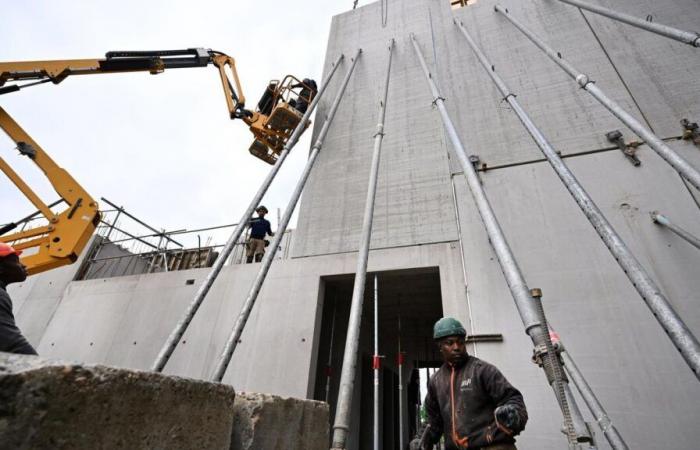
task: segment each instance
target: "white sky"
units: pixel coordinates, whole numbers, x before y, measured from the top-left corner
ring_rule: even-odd
[[[247,152],[253,136],[242,121],[230,121],[215,67],[170,70],[155,76],[145,73],[82,76],[70,77],[58,85],[47,84],[1,96],[0,103],[57,163],[69,171],[97,200],[103,195],[155,227],[169,229],[196,228],[237,222],[270,167]],[[320,82],[331,16],[352,9],[352,0],[256,1],[174,0],[70,1],[30,0],[4,3],[0,17],[0,61],[100,58],[109,50],[155,50],[206,47],[224,52],[235,57],[248,107],[254,107],[268,80],[293,74],[301,78],[310,76]],[[284,209],[307,156],[311,132],[307,130],[264,199],[275,227],[277,207]],[[14,150],[14,144],[4,133],[0,133],[0,155],[49,203],[58,198],[36,168]],[[4,176],[0,174],[0,223],[12,222],[36,210]]]

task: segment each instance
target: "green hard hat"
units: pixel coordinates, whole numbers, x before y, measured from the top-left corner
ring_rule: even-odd
[[[458,335],[461,336],[466,336],[466,331],[462,325],[459,321],[453,318],[449,317],[444,317],[437,321],[434,326],[434,331],[433,338],[436,340],[441,339],[445,337]]]

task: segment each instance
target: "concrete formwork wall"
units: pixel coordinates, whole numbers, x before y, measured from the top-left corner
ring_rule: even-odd
[[[43,357],[103,364],[135,369],[149,369],[162,345],[207,273],[207,269],[191,270],[71,282],[55,289],[56,303],[50,322],[33,324],[31,317],[24,317],[19,324],[24,330],[42,326],[42,334],[29,338]],[[344,255],[278,261],[273,266],[244,332],[224,381],[240,391],[260,392],[304,398],[313,398],[323,297],[322,277],[355,272],[356,252]],[[166,367],[165,373],[207,380],[237,317],[246,295],[260,264],[226,266]],[[440,272],[441,297],[458,298],[463,290],[459,253],[453,244],[436,245],[385,250],[373,252],[369,271],[387,271],[407,267],[437,267]],[[11,286],[10,294],[21,293],[25,286],[21,284]],[[459,306],[449,314],[465,315],[467,311]]]
[[[294,257],[354,250],[358,245],[377,110],[386,62],[386,42],[393,37],[396,43],[372,243],[373,248],[455,240],[451,180],[455,186],[468,284],[467,296],[443,298],[445,313],[469,302],[472,313],[458,316],[471,322],[474,333],[503,333],[504,344],[478,344],[477,355],[498,365],[524,393],[532,414],[528,428],[520,440],[524,448],[561,448],[560,414],[541,371],[529,362],[531,349],[459,167],[432,104],[429,90],[407,36],[414,32],[468,153],[477,155],[491,169],[479,175],[531,287],[542,287],[550,318],[632,448],[696,448],[696,439],[691,431],[700,416],[700,387],[641,299],[489,79],[452,21],[461,20],[521,102],[585,187],[694,332],[700,333],[698,265],[700,254],[681,239],[651,222],[648,212],[659,209],[695,235],[700,235],[698,195],[646,145],[637,150],[643,165],[635,168],[605,139],[605,133],[619,128],[627,140],[638,139],[492,8],[496,1],[486,0],[452,11],[447,0],[388,1],[371,4],[334,17],[328,45],[327,61],[362,46],[363,55],[302,200]],[[680,119],[700,120],[700,60],[696,49],[553,1],[525,2],[512,0],[500,2],[637,118],[664,138],[696,167],[700,167],[699,148],[675,139],[681,134]],[[668,2],[606,0],[603,4],[643,17],[651,12],[655,21],[693,30],[700,21],[700,13],[694,0]],[[320,104],[319,117],[323,117],[332,99],[328,98]],[[382,27],[382,4],[386,9],[386,27]],[[600,448],[608,446],[598,430]]]

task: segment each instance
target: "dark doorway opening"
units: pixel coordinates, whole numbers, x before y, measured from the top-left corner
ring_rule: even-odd
[[[439,271],[437,267],[368,273],[366,283],[350,429],[347,450],[373,449],[373,413],[374,403],[372,357],[374,353],[374,275],[378,277],[379,354],[383,356],[380,372],[380,444],[383,449],[400,450],[401,430],[405,449],[416,432],[417,415],[422,401],[418,368],[439,366],[439,356],[432,340],[432,325],[443,315]],[[324,291],[315,383],[314,399],[329,402],[331,410],[331,426],[334,419],[355,274],[323,277]],[[399,345],[403,356],[402,370],[399,375]],[[399,377],[403,388],[399,389]]]

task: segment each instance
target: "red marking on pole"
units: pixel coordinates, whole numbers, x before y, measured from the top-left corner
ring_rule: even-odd
[[[373,369],[380,369],[381,364],[381,360],[379,355],[375,355],[373,356],[372,365]]]
[[[332,375],[332,367],[330,366],[326,366],[325,369],[325,374],[327,377],[331,377]]]
[[[400,352],[397,356],[397,363],[400,367],[401,366],[404,364],[405,360],[405,356],[404,352]]]

